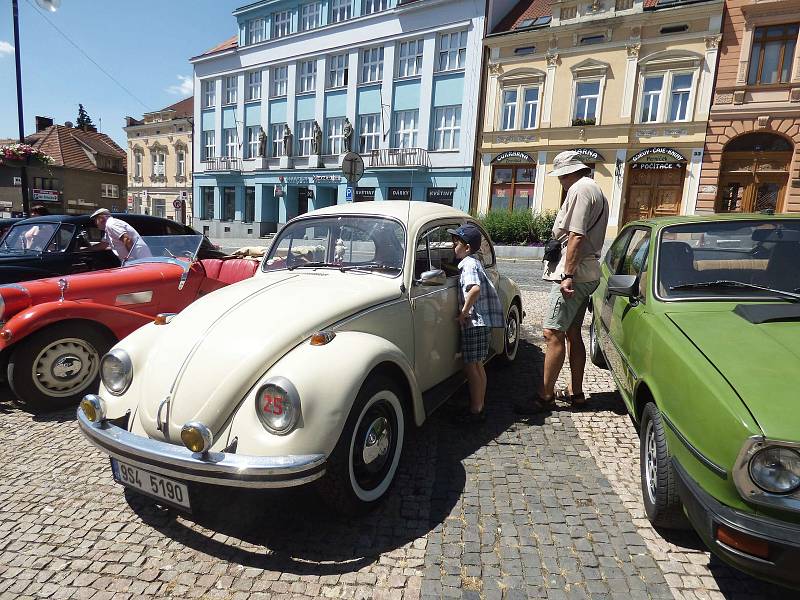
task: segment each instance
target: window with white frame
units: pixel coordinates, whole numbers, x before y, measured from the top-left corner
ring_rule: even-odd
[[[694,78],[694,72],[680,71],[668,71],[656,73],[648,73],[643,76],[641,85],[642,89],[641,98],[640,122],[644,123],[665,122],[676,122],[688,120],[691,116],[690,108]]]
[[[366,49],[362,51],[362,60],[361,83],[370,83],[380,81],[383,76],[383,69],[384,47],[379,47]]]
[[[521,129],[532,129],[536,127],[538,122],[539,95],[540,91],[538,86],[533,86],[529,87],[523,87],[522,94],[522,118]]]
[[[644,76],[642,91],[641,123],[654,122],[659,121],[659,110],[660,102],[664,80],[664,74]]]
[[[224,94],[225,104],[235,104],[237,101],[237,96],[238,76],[228,76],[224,78],[225,89]]]
[[[179,177],[185,177],[186,173],[186,152],[183,148],[179,148],[176,153],[177,162],[176,167],[176,175]]]
[[[398,68],[397,77],[410,77],[420,75],[422,70],[423,50],[424,43],[422,39],[416,40],[401,42],[398,49]]]
[[[297,121],[298,156],[310,156],[312,152],[313,128],[314,120],[309,120],[305,121]]]
[[[203,108],[213,107],[215,104],[216,81],[212,80],[203,81],[202,87],[203,93]]]
[[[462,69],[465,67],[466,57],[467,35],[467,31],[462,31],[458,32],[446,33],[440,35],[438,41],[438,50],[437,71],[443,71]]]
[[[230,158],[236,158],[238,154],[237,132],[235,128],[228,128],[223,130],[223,146],[224,156]]]
[[[151,172],[151,176],[161,176],[165,175],[166,152],[164,150],[156,149],[151,154],[151,159],[152,165]]]
[[[349,58],[347,54],[341,54],[329,57],[328,62],[328,87],[331,88],[346,86],[348,82],[348,62]]]
[[[408,110],[404,111],[396,111],[394,114],[394,148],[410,148],[415,147],[417,143],[418,123],[418,110]]]
[[[119,198],[119,186],[114,184],[110,184],[103,183],[101,186],[101,193],[102,197],[109,198]]]
[[[312,59],[313,60],[301,61],[299,66],[298,89],[299,93],[312,92],[315,90],[316,84],[316,77],[317,65],[316,60]]]
[[[291,33],[291,27],[292,11],[281,11],[273,14],[273,38],[285,37]]]
[[[247,141],[246,152],[246,158],[254,158],[258,157],[259,137],[260,128],[258,126],[252,127],[246,127],[246,137]]]
[[[270,125],[271,156],[276,157],[284,156],[283,147],[283,135],[286,123],[274,123]]]
[[[301,6],[300,11],[300,31],[306,31],[317,28],[321,25],[321,12],[322,14],[321,2],[312,2]]]
[[[216,157],[216,151],[215,130],[202,131],[202,138],[203,160],[210,160]]]
[[[264,41],[266,39],[265,18],[253,18],[255,19],[248,20],[246,24],[246,44],[250,45]]]
[[[515,88],[508,90],[503,90],[503,107],[501,129],[506,130],[512,130],[516,128],[517,116],[518,90]]]
[[[288,66],[279,66],[272,69],[272,89],[271,96],[275,97],[287,95],[288,83]]]
[[[601,79],[592,79],[590,80],[577,80],[575,86],[575,102],[574,119],[591,120],[597,121],[600,92]]]
[[[327,118],[326,128],[327,132],[327,154],[334,155],[341,155],[344,151],[344,137],[343,130],[345,117]]]
[[[389,9],[389,0],[362,0],[363,4],[363,14],[371,14]]]
[[[138,178],[142,178],[142,173],[143,153],[138,150],[134,152],[134,177]]]
[[[260,100],[262,95],[262,75],[261,71],[255,71],[247,74],[247,91],[246,100]]]
[[[365,153],[379,149],[380,139],[380,113],[361,115],[359,119],[359,142],[360,152]]]
[[[434,115],[434,150],[458,150],[460,143],[461,111],[461,106],[436,107]]]
[[[352,0],[332,0],[329,6],[330,20],[331,23],[335,23],[347,20],[352,17]]]

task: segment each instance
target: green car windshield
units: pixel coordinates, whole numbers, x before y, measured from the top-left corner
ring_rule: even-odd
[[[658,295],[664,299],[713,298],[778,298],[793,301],[800,300],[800,221],[757,219],[744,221],[705,222],[671,226],[662,230],[658,255]]]

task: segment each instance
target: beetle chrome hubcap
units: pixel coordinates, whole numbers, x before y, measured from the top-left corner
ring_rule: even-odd
[[[506,328],[506,336],[507,344],[511,350],[516,342],[518,334],[518,323],[515,315],[512,313],[509,317]]]
[[[646,485],[652,505],[656,503],[656,493],[658,469],[657,464],[657,451],[655,431],[654,431],[652,420],[648,422],[645,436],[646,444],[645,467],[645,473]]]
[[[378,461],[384,460],[388,452],[390,440],[390,435],[389,422],[385,417],[381,417],[372,422],[368,429],[362,453],[364,464],[371,469],[374,464]]]
[[[99,358],[95,349],[84,340],[73,338],[59,340],[42,349],[34,360],[32,376],[33,382],[40,391],[48,396],[57,397],[69,396],[79,392],[89,384],[96,377],[99,366]]]

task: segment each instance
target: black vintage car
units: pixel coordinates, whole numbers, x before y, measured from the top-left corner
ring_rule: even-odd
[[[90,245],[102,239],[102,234],[88,215],[73,216],[69,215],[49,215],[26,219],[14,224],[0,240],[0,285],[47,277],[98,270],[120,266],[120,261],[111,250],[91,251]],[[143,215],[115,213],[111,215],[127,222],[142,236],[186,235],[201,235],[190,227],[164,218]],[[218,258],[225,255],[204,236],[198,258]]]

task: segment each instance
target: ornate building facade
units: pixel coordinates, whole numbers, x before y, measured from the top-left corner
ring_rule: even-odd
[[[192,171],[193,98],[188,98],[161,110],[144,114],[141,121],[127,116],[125,130],[128,137],[127,155],[128,165],[128,188],[127,209],[131,212],[169,218],[179,222],[191,225],[193,212]]]

